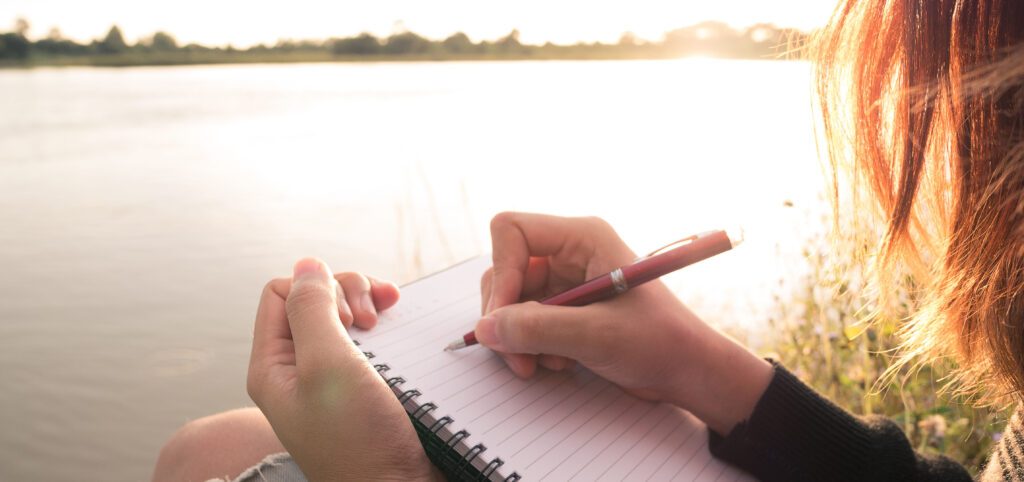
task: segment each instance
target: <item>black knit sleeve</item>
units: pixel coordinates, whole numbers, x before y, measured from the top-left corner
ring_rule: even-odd
[[[774,361],[774,376],[749,419],[739,424],[725,437],[709,431],[709,447],[713,455],[745,470],[763,481],[914,481],[918,480],[971,481],[970,475],[963,467],[944,457],[928,457],[915,452],[899,426],[884,417],[855,417],[819,395]]]

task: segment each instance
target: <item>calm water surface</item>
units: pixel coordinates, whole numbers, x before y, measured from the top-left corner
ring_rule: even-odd
[[[715,323],[757,331],[766,318],[772,286],[789,272],[807,223],[806,206],[814,206],[822,185],[812,136],[807,65],[793,62],[687,60],[647,62],[423,63],[26,70],[0,71],[0,429],[0,480],[147,480],[160,446],[179,424],[203,415],[248,404],[244,376],[257,297],[266,279],[287,274],[295,258],[319,255],[337,270],[362,270],[400,283],[489,249],[487,222],[495,212],[509,209],[606,216],[639,253],[693,232],[742,223],[749,241],[740,249],[671,276],[669,283],[699,313]]]

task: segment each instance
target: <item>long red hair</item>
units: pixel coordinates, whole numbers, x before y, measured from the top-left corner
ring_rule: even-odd
[[[883,233],[875,240],[878,274],[893,273],[896,263],[907,265],[924,294],[920,311],[906,326],[903,361],[952,355],[958,362],[961,388],[984,389],[988,403],[1006,401],[1005,395],[1021,400],[1024,389],[1024,88],[1024,3],[1017,0],[841,0],[830,24],[815,40],[817,90],[832,173],[835,205],[848,198],[855,208],[868,205],[882,219]],[[891,279],[881,276],[883,290]]]

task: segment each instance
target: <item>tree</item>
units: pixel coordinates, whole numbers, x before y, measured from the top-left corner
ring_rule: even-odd
[[[110,54],[123,52],[127,50],[127,44],[121,31],[117,25],[113,25],[110,29],[104,39],[100,42],[98,46],[101,52]]]
[[[58,27],[55,26],[50,28],[48,32],[47,39],[53,41],[59,41],[64,39],[62,32]]]
[[[714,55],[726,57],[735,57],[742,56],[746,42],[741,33],[736,31],[723,22],[715,21],[706,21],[691,26],[671,31],[665,34],[663,45],[666,52],[675,55]]]
[[[26,39],[31,27],[27,19],[20,17],[15,20],[14,27],[14,33]]]
[[[383,48],[385,53],[396,55],[411,54],[420,54],[427,53],[430,49],[431,45],[430,41],[412,32],[405,32],[391,35],[387,40]]]
[[[355,37],[336,39],[331,43],[332,52],[336,55],[371,55],[379,53],[381,49],[381,43],[374,35],[364,32]]]
[[[7,59],[16,59],[21,60],[28,57],[30,45],[27,39],[22,35],[15,33],[5,33],[0,35],[0,58]]]
[[[442,42],[442,46],[446,52],[457,54],[469,53],[475,50],[476,46],[464,32],[458,32],[449,37]]]
[[[751,42],[758,43],[769,43],[774,46],[782,42],[782,31],[773,24],[769,23],[758,23],[747,28],[744,34]]]
[[[519,52],[523,50],[520,40],[520,33],[517,29],[513,29],[510,33],[496,42],[499,51],[504,52]]]
[[[784,32],[771,23],[758,23],[747,28],[743,35],[746,51],[746,56],[754,58],[770,58],[778,55],[784,52],[785,44]]]
[[[154,50],[163,51],[171,51],[176,50],[178,46],[176,40],[173,36],[165,32],[159,31],[154,33],[151,40],[151,45]]]
[[[697,38],[703,40],[714,40],[732,37],[736,37],[738,33],[726,23],[719,21],[704,21],[693,26]]]

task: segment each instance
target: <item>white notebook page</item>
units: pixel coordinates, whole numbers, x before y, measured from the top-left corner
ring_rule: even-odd
[[[402,387],[419,389],[418,403],[435,402],[437,416],[447,415],[453,418],[452,428],[469,431],[468,444],[482,443],[488,449],[479,457],[488,460],[499,456],[505,463],[497,472],[505,477],[515,471],[526,480],[655,480],[722,481],[754,480],[750,476],[711,457],[707,445],[707,428],[691,414],[669,405],[641,401],[581,367],[563,373],[541,369],[529,380],[518,379],[493,352],[479,346],[448,353],[442,348],[473,328],[481,313],[479,279],[490,263],[489,257],[479,257],[403,287],[399,304],[382,314],[377,328],[353,334],[362,344],[362,348],[376,354],[375,363],[387,363],[390,367],[389,376],[401,376],[407,381]]]

